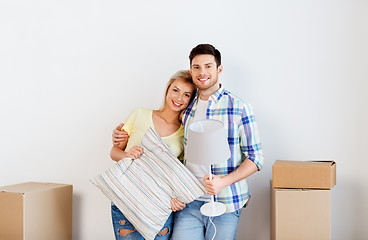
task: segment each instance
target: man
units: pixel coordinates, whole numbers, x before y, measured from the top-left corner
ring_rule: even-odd
[[[263,156],[257,128],[252,107],[225,89],[219,82],[219,77],[224,69],[221,63],[221,53],[210,44],[201,44],[192,49],[189,56],[190,62],[190,71],[194,82],[198,89],[197,95],[184,113],[183,118],[183,123],[185,131],[185,146],[186,144],[188,127],[192,122],[203,119],[214,119],[222,121],[228,131],[228,141],[231,153],[230,160],[211,166],[213,180],[208,179],[208,166],[197,165],[187,162],[186,167],[199,179],[204,182],[208,194],[186,205],[188,206],[175,214],[173,235],[171,239],[178,240],[186,239],[195,240],[211,239],[215,235],[216,240],[235,239],[241,210],[246,204],[250,197],[246,178],[261,169],[263,164]],[[210,195],[214,195],[214,200],[226,204],[226,213],[216,217],[203,216],[200,212],[200,207],[210,200]],[[114,129],[113,141],[119,133]]]

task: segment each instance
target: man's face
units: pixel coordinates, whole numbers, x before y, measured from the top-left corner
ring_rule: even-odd
[[[192,60],[190,71],[193,79],[194,84],[198,87],[199,91],[205,91],[211,93],[211,94],[215,92],[219,89],[219,83],[218,78],[222,71],[222,65],[216,67],[215,56],[208,54],[200,55],[195,56]]]

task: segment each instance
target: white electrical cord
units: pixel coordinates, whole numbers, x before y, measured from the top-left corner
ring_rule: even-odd
[[[216,227],[211,218],[213,217],[209,217],[210,222],[211,222],[214,227],[215,233],[214,231],[214,235],[212,239],[213,240],[214,240],[214,239],[216,235]]]

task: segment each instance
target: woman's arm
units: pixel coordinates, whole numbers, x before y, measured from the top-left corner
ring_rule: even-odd
[[[183,210],[186,206],[186,204],[182,202],[177,198],[172,199],[170,200],[171,206],[172,211],[174,212]]]
[[[121,159],[126,157],[127,153],[125,151],[129,138],[129,137],[128,133],[124,130],[122,129],[124,125],[125,124],[121,123],[114,129],[113,130],[112,138],[113,142],[113,147],[112,147],[110,152],[110,156],[112,160],[117,161],[121,160]]]
[[[124,158],[130,158],[134,160],[135,159],[139,157],[143,152],[143,148],[139,146],[133,146],[129,151],[125,151],[121,148],[118,146],[113,146],[110,152],[110,155],[111,159],[117,162]],[[124,148],[125,150],[125,147]]]
[[[113,146],[111,149],[110,154],[111,159],[117,162],[118,161],[126,157],[126,152],[117,146]]]
[[[135,159],[139,157],[143,152],[143,148],[138,146],[134,146],[129,149],[129,151],[125,151],[128,142],[128,138],[125,138],[116,145],[113,145],[112,149],[111,147],[110,155],[111,159],[117,162],[124,158],[128,158]]]
[[[118,142],[114,142],[112,149],[111,147],[110,155],[111,159],[115,161],[118,161],[125,157],[126,157],[127,152],[126,154],[125,150],[128,142],[128,138],[123,138],[125,139],[122,139]],[[126,133],[125,131],[121,130],[119,131]],[[119,124],[118,128],[120,126]],[[116,130],[115,128],[114,130]],[[113,137],[114,139],[114,136]]]

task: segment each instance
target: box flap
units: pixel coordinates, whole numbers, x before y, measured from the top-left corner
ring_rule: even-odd
[[[64,184],[47,183],[33,182],[26,182],[28,183],[24,183],[0,187],[0,192],[5,192],[22,193],[24,194],[34,192],[42,191],[60,187],[68,186],[70,185]]]
[[[277,165],[284,166],[286,165],[291,166],[302,166],[300,165],[307,166],[331,166],[336,163],[335,162],[331,160],[325,160],[327,161],[321,160],[304,161],[300,161],[282,160],[276,160],[274,164],[276,167]]]
[[[330,189],[336,185],[336,163],[330,160],[322,161],[324,160],[302,161],[276,160],[272,167],[273,186],[276,188],[301,188],[324,189]]]

